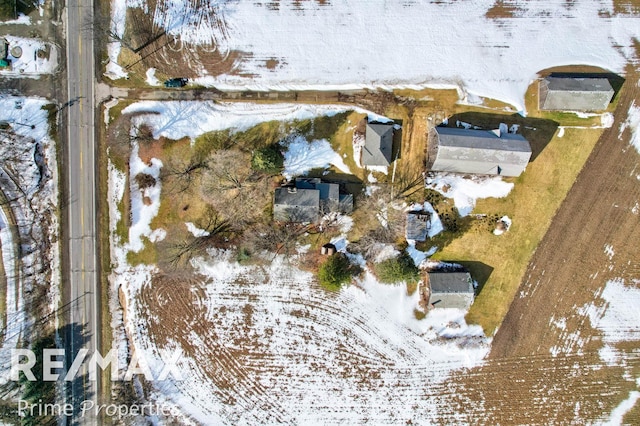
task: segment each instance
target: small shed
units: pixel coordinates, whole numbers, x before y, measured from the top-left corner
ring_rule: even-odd
[[[600,111],[606,109],[614,96],[614,90],[607,78],[556,77],[550,76],[543,79],[539,82],[539,109],[545,110],[588,111]]]
[[[365,130],[365,144],[362,150],[361,161],[363,166],[381,166],[388,167],[392,161],[393,139],[393,123],[368,123]]]
[[[435,127],[430,132],[427,162],[429,170],[438,171],[471,174],[518,176],[526,169],[532,153],[530,144],[522,135],[494,130],[483,130],[443,127]]]
[[[337,251],[335,245],[331,243],[326,243],[328,244],[323,245],[321,249],[321,254],[324,255],[330,255],[328,256],[335,254]]]
[[[468,309],[473,302],[474,296],[473,282],[471,276],[468,272],[461,272],[437,271],[435,272],[429,272],[428,275],[430,286],[430,299],[429,303],[436,308],[447,308]]]
[[[421,211],[411,211],[407,213],[406,222],[406,240],[425,241],[427,237],[430,223],[430,218],[431,214],[429,212]]]

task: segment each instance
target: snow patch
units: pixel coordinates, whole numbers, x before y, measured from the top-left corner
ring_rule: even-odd
[[[121,49],[121,40],[124,35],[125,29],[126,11],[127,7],[132,7],[133,5],[129,0],[111,0],[111,26],[110,30],[113,36],[107,44],[107,53],[109,60],[106,66],[106,71],[104,75],[113,80],[124,78],[128,78],[128,73],[118,64],[119,56]]]
[[[387,243],[379,252],[375,258],[373,263],[380,263],[396,257],[401,253],[395,249],[393,245]]]
[[[611,113],[603,113],[601,117],[601,126],[605,128],[609,128],[613,126],[614,122],[614,115]]]
[[[512,224],[512,220],[507,216],[506,215],[501,218],[500,218],[498,222],[502,224],[504,228],[500,228],[496,227],[493,232],[494,235],[501,235],[509,230]]]
[[[349,169],[344,162],[341,156],[335,152],[329,143],[326,139],[316,140],[309,142],[302,136],[296,136],[286,144],[287,150],[284,154],[284,167],[283,176],[288,179],[306,174],[309,171],[316,168],[327,168],[332,165],[344,173],[351,174]]]
[[[145,247],[141,237],[157,240],[163,234],[153,234],[150,225],[153,218],[157,215],[160,204],[160,193],[161,189],[160,176],[161,161],[155,158],[151,159],[151,164],[145,164],[138,155],[139,146],[134,141],[132,148],[130,159],[130,178],[129,182],[130,186],[131,208],[131,224],[129,230],[129,242],[126,249],[137,253]],[[154,177],[156,182],[154,186],[140,189],[135,178],[140,173],[148,174]]]
[[[623,354],[615,348],[615,343],[626,341],[640,341],[640,312],[637,307],[640,306],[640,282],[634,281],[627,283],[622,279],[618,278],[607,282],[599,298],[603,300],[605,304],[593,302],[582,307],[578,312],[590,318],[591,326],[603,332],[602,340],[605,345],[605,349],[602,353],[604,361],[610,364],[615,360],[620,360]]]
[[[415,241],[411,240],[407,240],[408,245],[406,249],[407,254],[411,257],[413,261],[415,266],[419,268],[424,268],[423,262],[424,262],[437,251],[437,246],[432,247],[426,252],[419,250],[415,247]]]
[[[621,402],[611,413],[609,419],[602,425],[609,426],[615,426],[623,424],[623,419],[626,413],[630,411],[636,404],[640,398],[640,391],[630,391],[628,398]]]
[[[633,101],[628,111],[628,116],[626,121],[621,125],[620,132],[620,138],[624,130],[628,127],[631,133],[630,139],[630,143],[640,154],[640,133],[639,129],[640,123],[640,107],[636,106],[634,101]]]
[[[609,259],[609,260],[613,260],[612,259],[615,254],[614,250],[612,245],[608,244],[607,243],[604,247],[604,252]]]
[[[477,199],[493,197],[498,198],[506,197],[515,184],[504,182],[500,176],[490,177],[482,177],[474,176],[469,178],[454,174],[440,173],[435,173],[426,180],[426,186],[437,191],[446,197],[454,200],[454,203],[460,215],[464,217],[471,213],[475,205]]]
[[[208,132],[229,129],[234,129],[240,131],[248,129],[258,124],[270,121],[288,121],[310,119],[321,116],[332,116],[345,111],[354,110],[360,112],[365,111],[338,105],[289,104],[285,103],[271,104],[259,104],[244,102],[178,101],[139,101],[123,109],[123,114],[143,114],[137,118],[152,129],[154,138],[164,137],[175,140],[185,137],[194,138]]]
[[[187,229],[193,236],[197,238],[202,237],[209,236],[210,234],[209,232],[203,229],[198,228],[196,225],[191,222],[185,222]]]
[[[16,24],[31,25],[31,20],[29,16],[22,14],[24,13],[19,13],[17,19],[8,21],[3,21],[2,24]]]
[[[146,72],[146,82],[148,85],[155,86],[160,86],[161,82],[157,79],[155,75],[156,69],[154,68],[149,68]]]

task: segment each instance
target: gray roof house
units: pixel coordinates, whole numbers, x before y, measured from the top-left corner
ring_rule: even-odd
[[[430,226],[430,213],[423,211],[408,211],[406,219],[406,240],[425,241],[428,234],[428,230]]]
[[[280,221],[303,222],[316,222],[319,218],[320,191],[313,189],[299,189],[295,187],[279,188],[275,190],[274,201],[274,218]]]
[[[435,127],[430,131],[429,146],[427,157],[427,166],[429,170],[437,171],[472,174],[481,174],[511,176],[519,176],[525,169],[531,157],[531,148],[529,142],[522,136],[518,134],[501,132],[497,129],[493,131],[443,127]]]
[[[614,95],[614,91],[608,79],[604,78],[555,77],[546,77],[539,82],[539,109],[544,110],[592,111],[606,110]]]
[[[430,304],[438,308],[447,308],[468,309],[473,302],[474,298],[474,291],[471,276],[468,272],[428,272],[430,287]]]
[[[337,212],[349,214],[353,211],[353,196],[349,194],[339,194],[339,184],[323,182],[318,178],[310,179],[296,179],[294,186],[277,188],[274,195],[274,219],[279,221],[300,222],[315,222],[319,220],[321,215],[331,212]]]
[[[367,123],[365,131],[365,144],[362,149],[361,160],[363,166],[389,166],[392,161],[393,135],[393,123]]]

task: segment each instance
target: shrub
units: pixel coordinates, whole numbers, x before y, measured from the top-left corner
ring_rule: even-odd
[[[266,148],[255,150],[251,159],[251,166],[253,170],[259,171],[271,174],[277,174],[283,169],[283,156],[274,144],[273,145]]]
[[[404,252],[402,254],[394,258],[389,259],[375,265],[375,271],[379,280],[384,283],[394,283],[404,281],[410,283],[419,281],[419,270],[415,265],[413,261],[409,255]]]
[[[156,182],[156,179],[151,175],[144,173],[140,173],[134,177],[138,185],[141,190],[155,186]]]
[[[251,253],[248,248],[242,247],[238,250],[236,257],[237,262],[241,264],[248,264],[251,259]]]
[[[319,267],[318,274],[318,279],[321,285],[326,289],[334,291],[339,290],[342,285],[350,281],[352,276],[356,273],[355,268],[350,263],[346,256],[342,253],[337,253],[332,255]]]

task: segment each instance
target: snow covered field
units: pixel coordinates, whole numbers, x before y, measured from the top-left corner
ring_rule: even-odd
[[[495,0],[426,2],[399,0],[368,2],[357,0],[328,2],[266,1],[227,1],[205,2],[160,0],[152,12],[155,24],[188,45],[211,45],[224,55],[233,52],[246,52],[233,67],[235,73],[216,76],[202,74],[198,82],[224,89],[341,89],[371,87],[460,87],[469,94],[469,102],[481,95],[502,100],[524,110],[523,94],[539,70],[559,65],[578,64],[594,65],[622,73],[626,62],[635,58],[632,40],[640,35],[640,18],[631,14],[615,14],[611,0],[537,0],[508,2],[510,11],[492,16]],[[112,0],[116,26],[124,30],[123,10],[127,7],[149,8],[147,2],[138,0]],[[115,51],[110,56],[113,63],[118,59]]]
[[[379,285],[368,272],[358,286],[350,286],[337,294],[327,293],[314,284],[310,274],[296,269],[282,258],[277,258],[266,268],[241,266],[234,262],[232,253],[214,250],[209,258],[194,259],[193,264],[205,283],[190,286],[150,282],[151,276],[138,271],[127,288],[127,330],[134,347],[155,365],[162,351],[180,347],[185,351],[180,366],[187,376],[187,380],[156,383],[152,398],[175,407],[191,419],[208,424],[250,424],[280,422],[295,424],[349,424],[403,422],[410,419],[427,422],[438,417],[440,395],[444,392],[443,383],[451,372],[478,365],[488,352],[489,344],[480,327],[468,327],[464,321],[464,311],[438,309],[419,322],[413,312],[418,309],[418,292],[408,295],[404,286]],[[173,306],[179,299],[186,303],[178,313]]]

